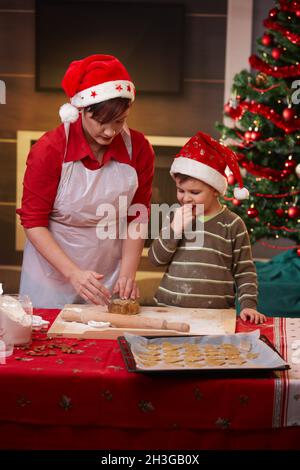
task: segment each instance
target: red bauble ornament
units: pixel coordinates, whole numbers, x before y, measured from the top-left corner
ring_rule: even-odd
[[[276,213],[278,217],[283,217],[284,215],[284,209],[280,208],[279,208],[275,210],[275,214]]]
[[[252,131],[251,134],[251,140],[253,141],[257,140],[261,137],[261,133],[256,131]]]
[[[299,207],[295,206],[293,206],[288,209],[288,216],[291,218],[295,218],[299,216],[300,215],[300,211]]]
[[[240,206],[241,205],[241,201],[235,198],[234,197],[232,201],[233,205],[237,206]]]
[[[263,45],[268,47],[269,46],[272,44],[273,38],[272,36],[268,34],[264,34],[262,37],[261,41]]]
[[[225,113],[229,114],[231,110],[231,105],[230,107],[229,103],[227,103],[224,105],[224,109]]]
[[[247,214],[250,218],[254,218],[258,216],[258,211],[255,207],[251,207],[247,210]]]
[[[300,258],[300,249],[299,247],[296,251],[297,254]],[[299,14],[299,16],[300,16],[300,15]]]
[[[270,18],[275,19],[277,16],[279,10],[276,8],[272,9],[269,11],[269,14]]]
[[[229,174],[227,178],[228,184],[232,185],[235,184],[236,180],[233,174],[230,175]]]
[[[237,155],[237,159],[240,163],[241,162],[245,159],[245,155],[241,153],[235,155]],[[299,163],[299,167],[300,169],[300,165]]]
[[[292,108],[285,108],[282,113],[283,118],[285,121],[289,121],[293,119],[295,114],[295,110]]]
[[[280,48],[273,48],[271,52],[272,57],[276,60],[278,60],[280,57],[282,52]]]
[[[247,131],[244,133],[244,137],[246,141],[251,141],[251,133],[252,135],[251,131]]]
[[[297,162],[296,161],[291,159],[292,160],[287,160],[284,162],[284,166],[288,169],[294,170],[293,169],[297,166]]]
[[[282,171],[281,173],[282,177],[286,177],[291,175],[293,173],[293,169],[287,168],[283,170]]]
[[[297,17],[300,17],[300,10],[297,10],[295,13]]]

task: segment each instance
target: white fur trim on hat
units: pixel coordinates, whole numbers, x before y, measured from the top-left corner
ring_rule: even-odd
[[[70,101],[73,106],[78,107],[84,107],[99,103],[107,100],[120,97],[129,99],[133,102],[135,98],[135,87],[131,81],[123,80],[116,80],[107,82],[93,86],[79,92],[72,97]]]
[[[71,123],[75,122],[78,118],[79,116],[79,112],[77,108],[73,106],[69,103],[66,103],[62,105],[59,110],[59,114],[62,122],[67,123]]]
[[[209,166],[205,164],[186,157],[179,157],[175,158],[171,167],[170,173],[173,178],[175,173],[179,173],[190,176],[204,182],[209,185],[216,189],[221,195],[225,194],[227,187],[227,180],[220,172]]]
[[[249,192],[247,188],[246,187],[240,188],[236,187],[235,189],[234,187],[234,195],[235,199],[242,200],[248,199],[249,197]]]

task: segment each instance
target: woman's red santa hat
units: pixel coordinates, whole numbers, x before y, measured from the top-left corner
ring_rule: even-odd
[[[75,122],[80,114],[78,108],[85,107],[111,99],[116,98],[127,98],[134,102],[135,94],[135,88],[126,69],[118,59],[110,55],[95,54],[87,57],[81,60],[73,61],[68,68],[62,81],[62,86],[65,92],[70,97],[70,102],[62,105],[59,112],[62,122]]]
[[[236,155],[231,149],[220,143],[205,133],[199,132],[190,139],[176,156],[171,167],[170,172],[173,178],[176,173],[180,173],[200,180],[216,189],[221,195],[225,194],[227,187],[227,178],[225,172],[227,165],[240,186],[234,189],[234,197],[240,200],[249,198],[249,191],[243,186],[243,182]]]

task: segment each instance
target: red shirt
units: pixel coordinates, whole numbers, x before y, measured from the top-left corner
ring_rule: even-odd
[[[64,156],[66,141],[64,126],[61,125],[55,129],[44,134],[32,147],[26,162],[27,166],[23,183],[23,189],[22,206],[16,212],[20,215],[21,223],[25,228],[48,227],[49,216],[52,211],[59,183]],[[104,153],[103,160],[100,165],[93,153],[83,133],[81,117],[72,125],[71,123],[65,162],[81,160],[83,165],[90,170],[97,170],[112,159],[132,166],[136,170],[138,179],[138,187],[132,203],[144,204],[149,210],[152,190],[152,182],[154,170],[154,153],[152,147],[142,133],[130,129],[132,145],[132,157],[131,160],[121,134],[117,135]]]

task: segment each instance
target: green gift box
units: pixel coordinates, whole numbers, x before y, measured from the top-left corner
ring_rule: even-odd
[[[255,264],[257,270],[259,291],[258,304],[258,311],[267,315],[276,316],[281,316],[300,317],[300,258],[297,254],[296,249],[283,252],[273,258],[267,262],[261,262],[257,261]]]
[[[258,305],[257,310],[262,313],[273,317],[277,316],[288,317],[300,317],[300,258],[297,254],[296,250],[288,250],[272,258],[272,260],[265,262],[255,261],[258,278]],[[240,305],[236,300],[237,312],[240,313]]]

